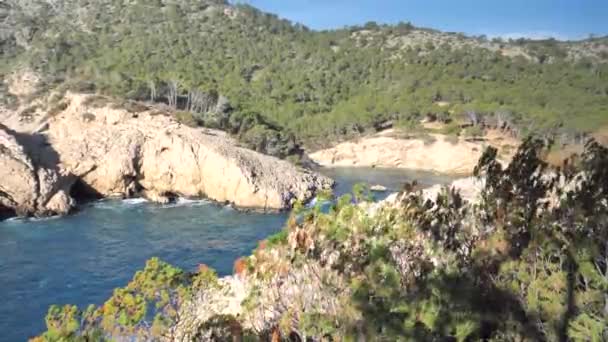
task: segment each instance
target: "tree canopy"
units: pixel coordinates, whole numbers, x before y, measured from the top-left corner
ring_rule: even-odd
[[[472,112],[482,117],[506,119],[517,134],[524,136],[528,131],[559,130],[567,134],[590,132],[608,123],[608,65],[601,51],[607,45],[604,39],[565,43],[552,40],[499,42],[418,28],[406,22],[394,26],[368,23],[363,26],[317,32],[243,4],[231,5],[222,1],[136,1],[32,0],[27,2],[11,1],[3,5],[4,30],[0,37],[0,58],[9,66],[25,63],[46,75],[48,84],[85,81],[92,84],[97,92],[139,100],[161,101],[193,113],[197,122],[205,124],[220,95],[227,99],[233,112],[258,114],[267,123],[287,130],[299,140],[309,141],[333,139],[371,129],[385,121],[405,121],[431,113],[446,114],[456,120]]]

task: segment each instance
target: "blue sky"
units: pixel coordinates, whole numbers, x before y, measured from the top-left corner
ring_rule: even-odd
[[[608,0],[249,0],[244,2],[293,21],[302,23],[314,29],[338,28],[346,25],[363,24],[368,21],[376,21],[380,23],[395,23],[399,21],[410,21],[415,25],[476,35],[485,34],[491,37],[497,36],[542,38],[549,36],[561,39],[571,39],[586,38],[591,33],[598,35],[608,35]]]

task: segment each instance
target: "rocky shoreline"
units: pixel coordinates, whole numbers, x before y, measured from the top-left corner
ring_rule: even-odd
[[[0,218],[6,218],[12,216],[49,216],[69,213],[75,203],[70,194],[70,190],[75,181],[74,176],[48,163],[49,152],[41,150],[31,153],[30,144],[35,140],[35,136],[20,134],[0,124],[0,162],[3,166],[0,170],[0,210],[3,214]]]
[[[20,105],[12,109],[0,107],[0,158],[5,166],[0,171],[0,218],[15,216],[48,216],[68,214],[82,199],[142,197],[163,205],[179,198],[204,198],[233,205],[238,208],[260,211],[278,211],[290,208],[297,201],[309,201],[320,190],[331,188],[335,184],[332,180],[313,171],[297,167],[287,162],[240,147],[237,141],[224,132],[203,128],[194,128],[181,124],[163,106],[117,103],[109,98],[92,94],[68,93],[62,94],[51,92],[45,96],[36,96],[39,81],[34,74],[22,73],[14,76],[9,83],[9,91],[19,99]],[[390,130],[357,141],[341,143],[333,148],[312,153],[311,160],[321,166],[342,166],[400,168],[450,174],[470,175],[483,150],[489,144],[435,134],[429,135],[430,139],[398,137]]]
[[[461,137],[430,133],[422,137],[400,137],[398,133],[393,130],[388,130],[375,135],[366,137],[353,141],[343,142],[331,148],[316,151],[310,154],[310,158],[320,165],[328,167],[371,167],[408,169],[466,176],[470,175],[486,147],[513,144],[509,147],[517,147],[518,141],[497,141],[500,139],[488,139],[488,141],[471,141]]]
[[[63,100],[63,109],[58,113],[39,112],[24,125],[0,126],[0,158],[4,166],[0,171],[0,211],[6,216],[47,216],[67,214],[73,209],[77,199],[114,197],[121,198],[144,197],[154,202],[166,203],[178,197],[193,198],[205,198],[242,208],[270,211],[289,209],[296,201],[308,201],[319,190],[333,187],[333,180],[314,172],[299,168],[287,162],[239,147],[234,140],[221,131],[193,128],[180,124],[171,117],[152,108],[133,111],[110,105],[94,105],[95,95],[72,94],[68,93]],[[14,117],[21,114],[4,111],[1,122],[16,123]]]

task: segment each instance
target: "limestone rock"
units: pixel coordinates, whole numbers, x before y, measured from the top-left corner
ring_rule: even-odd
[[[379,136],[361,139],[360,141],[343,143],[333,148],[316,152],[310,155],[313,160],[323,166],[350,166],[373,167],[403,168],[415,170],[423,170],[444,173],[470,173],[476,164],[483,151],[481,147],[474,143],[462,141],[456,144],[446,141],[443,137],[435,136],[433,142],[427,142],[421,139],[398,139],[390,137]]]
[[[332,187],[333,181],[316,173],[300,169],[287,162],[238,147],[238,143],[224,132],[188,127],[177,122],[161,108],[143,108],[136,110],[127,110],[115,105],[108,99],[100,100],[96,95],[68,94],[60,102],[66,106],[50,115],[43,110],[43,101],[36,102],[39,113],[26,123],[20,119],[19,110],[0,110],[0,122],[29,140],[27,150],[19,149],[19,144],[12,140],[10,149],[12,157],[23,158],[21,162],[4,163],[2,173],[11,174],[10,184],[5,179],[3,191],[9,194],[0,204],[0,213],[14,211],[18,203],[24,214],[39,215],[41,208],[36,202],[35,190],[40,188],[44,196],[44,209],[54,213],[68,212],[72,205],[69,188],[56,187],[65,179],[78,180],[73,192],[79,197],[116,197],[123,198],[142,196],[159,203],[165,203],[177,197],[199,198],[203,197],[222,202],[228,202],[240,207],[268,210],[278,210],[290,208],[296,200],[306,201],[313,197],[317,190]]]
[[[375,136],[366,137],[356,141],[344,142],[332,148],[318,151],[309,155],[314,162],[324,166],[400,168],[414,170],[420,170],[448,174],[470,175],[475,167],[485,148],[489,145],[495,145],[494,141],[482,142],[475,142],[467,141],[461,138],[447,136],[439,134],[430,134],[425,138],[407,138],[395,137],[391,129]]]
[[[154,203],[164,205],[171,203],[172,200],[173,199],[167,196],[164,196],[152,191],[144,191],[142,194],[143,197],[148,200]]]
[[[468,177],[455,180],[451,184],[446,187],[453,190],[458,191],[463,199],[472,203],[478,203],[480,199],[480,195],[482,191],[485,186],[485,180],[474,177]],[[445,186],[438,184],[423,190],[423,197],[427,199],[435,200],[437,196],[442,190]]]
[[[70,174],[57,168],[57,166],[50,165],[49,151],[42,152],[35,154],[30,153],[35,149],[45,150],[46,145],[37,145],[38,140],[31,136],[14,132],[0,124],[0,207],[6,217],[12,214],[23,216],[48,216],[68,213],[73,207],[74,202],[69,193],[74,180]]]
[[[137,113],[106,107],[99,108],[87,105],[90,95],[68,94],[66,99],[70,104],[63,112],[50,119],[45,133],[50,143],[57,152],[64,167],[79,178],[89,192],[104,197],[111,196],[128,197],[144,193],[158,199],[177,197],[206,197],[219,202],[229,202],[241,207],[268,210],[288,209],[297,200],[305,201],[311,198],[317,190],[333,186],[332,180],[312,172],[299,169],[287,162],[238,147],[236,141],[220,131],[193,128],[177,123],[173,118],[148,110]],[[87,113],[87,120],[82,119],[83,113]]]

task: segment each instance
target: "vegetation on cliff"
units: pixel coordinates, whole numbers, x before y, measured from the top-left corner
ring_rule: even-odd
[[[405,188],[397,201],[380,206],[367,202],[365,188],[357,187],[354,195],[340,198],[328,212],[319,207],[294,213],[283,232],[262,243],[253,255],[236,263],[237,278],[249,285],[238,316],[204,315],[214,312],[212,286],[221,286],[205,267],[196,275],[189,275],[153,259],[127,288],[118,290],[103,307],[81,312],[72,307],[51,308],[47,321],[50,330],[41,337],[49,341],[90,336],[93,326],[100,337],[115,337],[133,333],[135,327],[159,340],[166,338],[236,337],[326,340],[382,340],[601,341],[605,340],[608,333],[608,149],[591,142],[582,156],[570,158],[560,169],[543,163],[544,143],[527,139],[509,167],[504,168],[496,160],[496,151],[489,148],[481,159],[475,172],[486,179],[479,203],[471,204],[462,200],[458,193],[445,189],[434,201],[424,200],[420,193]],[[160,316],[154,319],[145,311],[148,294],[157,299]]]
[[[465,120],[510,129],[521,137],[531,130],[556,133],[567,142],[608,123],[608,72],[606,39],[596,38],[579,42],[537,41],[501,41],[417,28],[408,23],[391,26],[369,23],[364,26],[317,32],[260,11],[248,5],[230,5],[222,1],[118,1],[34,0],[25,2],[12,0],[0,4],[0,72],[5,74],[15,67],[25,64],[43,73],[50,88],[64,82],[76,89],[93,91],[130,99],[163,102],[175,108],[186,123],[219,127],[240,135],[247,144],[265,152],[282,156],[294,152],[294,141],[320,143],[384,127],[390,121],[410,125],[428,114],[447,120]]]
[[[126,287],[115,290],[113,296],[100,307],[90,306],[83,312],[74,306],[68,305],[63,307],[53,306],[49,309],[46,319],[47,332],[33,340],[46,341],[100,341],[108,339],[112,336],[130,336],[140,340],[152,340],[170,336],[171,329],[179,319],[179,307],[192,298],[193,293],[217,286],[217,277],[213,271],[207,268],[202,268],[194,273],[188,273],[154,258],[148,261],[144,269],[138,272]]]

